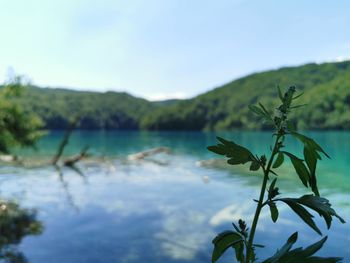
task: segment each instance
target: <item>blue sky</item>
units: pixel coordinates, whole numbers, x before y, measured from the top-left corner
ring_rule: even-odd
[[[27,75],[36,85],[102,91],[109,90],[126,91],[134,95],[150,99],[179,98],[190,97],[206,91],[239,77],[253,72],[276,68],[287,65],[297,65],[310,62],[336,61],[350,58],[350,1],[298,0],[289,1],[233,0],[200,1],[194,0],[94,0],[25,0],[0,0],[0,81],[4,80],[10,66],[18,73]]]

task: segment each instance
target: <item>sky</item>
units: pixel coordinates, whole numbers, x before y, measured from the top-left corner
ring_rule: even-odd
[[[111,90],[128,92],[133,95],[153,100],[176,98],[189,98],[248,74],[270,69],[313,62],[318,63],[350,59],[350,1],[300,0],[214,0],[60,0],[0,0],[0,82],[5,81],[10,71],[27,76],[33,84],[41,86],[73,88],[80,90],[103,91]]]

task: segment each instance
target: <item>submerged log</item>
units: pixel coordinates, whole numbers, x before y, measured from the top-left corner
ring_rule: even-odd
[[[18,157],[13,155],[0,155],[0,161],[5,162],[14,162],[18,161]]]
[[[75,156],[69,158],[65,160],[64,160],[63,164],[66,166],[74,166],[75,164],[76,163],[81,160],[89,156],[89,154],[87,152],[89,148],[87,145],[81,152],[81,153]]]
[[[134,161],[135,160],[142,160],[147,157],[158,154],[159,153],[164,153],[168,154],[170,153],[170,149],[166,147],[159,147],[148,150],[139,152],[134,154],[128,155],[128,160]]]
[[[69,126],[65,133],[63,138],[59,146],[56,154],[52,160],[52,164],[55,165],[56,165],[61,156],[62,155],[65,148],[69,141],[69,139],[72,133],[76,127],[79,121],[79,118],[76,118]]]

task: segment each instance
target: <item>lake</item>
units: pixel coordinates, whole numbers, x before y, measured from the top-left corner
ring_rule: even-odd
[[[74,133],[65,155],[77,154],[84,145],[90,145],[91,159],[79,163],[79,172],[64,167],[61,174],[52,166],[28,169],[3,165],[0,169],[0,195],[2,200],[15,200],[22,209],[34,209],[35,219],[43,229],[35,235],[25,235],[14,245],[6,247],[18,254],[25,260],[35,263],[109,262],[211,262],[212,240],[221,230],[232,229],[231,223],[243,218],[250,225],[256,205],[251,199],[258,199],[261,176],[247,172],[243,167],[231,168],[221,163],[202,161],[221,158],[206,150],[206,146],[216,144],[214,133],[195,132],[79,131]],[[320,193],[329,199],[336,210],[346,221],[350,222],[350,132],[309,132],[331,156],[331,160],[325,159],[320,163],[318,176]],[[322,238],[307,226],[284,205],[279,203],[280,216],[276,224],[271,221],[268,208],[262,212],[256,235],[256,243],[264,244],[266,248],[257,250],[258,258],[263,259],[275,252],[295,230],[299,231],[298,246],[305,246]],[[344,257],[344,262],[350,262],[350,223],[343,224],[334,218],[331,230],[327,230],[324,222],[315,214],[315,219],[324,235],[329,235],[328,240],[319,255]],[[225,132],[217,134],[249,148],[256,154],[269,153],[269,149],[265,144],[272,140],[269,132]],[[41,140],[37,151],[29,150],[17,151],[25,158],[33,160],[49,159],[55,152],[63,133],[56,130]],[[284,196],[298,196],[311,192],[303,186],[287,164],[287,168],[281,169],[279,179],[280,190]],[[172,151],[168,154],[164,153],[139,161],[128,160],[127,155],[159,146],[167,147]],[[303,149],[297,142],[288,141],[288,148],[297,152],[300,157]],[[220,262],[233,262],[234,254],[229,250]]]

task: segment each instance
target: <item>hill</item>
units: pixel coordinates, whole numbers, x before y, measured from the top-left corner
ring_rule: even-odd
[[[44,120],[46,129],[61,129],[66,127],[70,119],[75,116],[82,116],[79,128],[86,129],[136,129],[159,130],[219,130],[242,129],[265,129],[269,128],[258,120],[248,109],[248,105],[261,101],[267,107],[273,108],[276,104],[277,84],[283,89],[291,85],[295,85],[299,91],[305,92],[299,102],[308,104],[308,106],[297,110],[295,114],[296,124],[301,129],[350,129],[350,61],[345,62],[317,64],[308,64],[296,67],[289,67],[253,74],[236,80],[191,99],[185,100],[174,100],[150,102],[144,99],[134,97],[126,93],[114,92],[87,92],[64,89],[41,88],[33,86],[24,87],[22,98],[17,101],[28,112],[35,112]]]
[[[156,105],[146,100],[134,97],[126,93],[112,92],[99,93],[97,92],[88,92],[76,91],[65,89],[39,88],[38,87],[30,86],[24,88],[22,95],[18,102],[27,112],[34,112],[42,118],[45,124],[45,128],[52,129],[61,129],[66,128],[70,120],[76,116],[82,116],[79,128],[88,129],[138,129],[140,120],[144,113],[155,110]]]
[[[295,114],[296,124],[299,128],[306,129],[350,129],[350,61],[345,62],[317,64],[308,64],[296,67],[288,67],[254,74],[238,79],[192,99],[177,102],[169,106],[156,109],[151,113],[143,116],[140,126],[144,129],[157,130],[219,130],[242,129],[262,129],[269,128],[259,121],[249,112],[248,105],[261,101],[265,106],[273,108],[276,104],[277,84],[282,88],[292,85],[305,94],[300,98],[299,103],[307,103],[307,107],[300,108]]]

